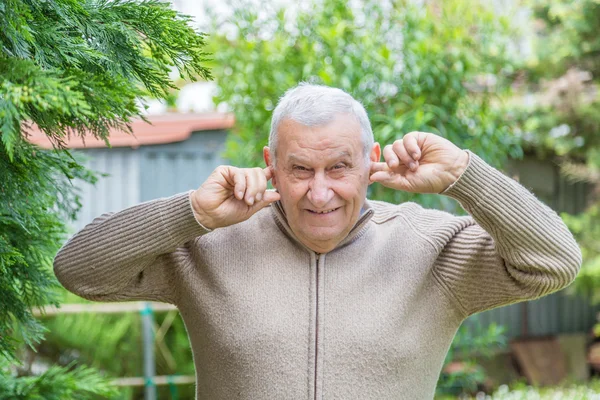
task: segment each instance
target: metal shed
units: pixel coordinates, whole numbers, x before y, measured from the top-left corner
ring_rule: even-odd
[[[224,162],[221,157],[227,132],[233,125],[233,117],[229,114],[174,114],[148,117],[150,124],[140,120],[132,122],[133,135],[118,131],[111,132],[110,139],[112,147],[108,148],[103,141],[88,137],[85,141],[73,136],[67,140],[67,147],[74,149],[75,154],[86,159],[85,164],[91,169],[104,175],[95,186],[80,182],[82,208],[73,226],[73,233],[82,228],[96,217],[107,212],[115,212],[138,203],[198,188],[201,184],[216,167]],[[34,132],[30,139],[34,143],[46,148],[52,145],[41,132]]]

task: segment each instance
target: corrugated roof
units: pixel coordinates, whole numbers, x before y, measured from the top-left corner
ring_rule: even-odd
[[[234,125],[234,115],[219,113],[189,114],[174,114],[155,115],[147,116],[150,124],[140,119],[134,120],[131,124],[133,135],[116,129],[110,131],[109,141],[112,147],[138,147],[143,145],[173,143],[185,140],[190,137],[192,132],[197,131],[229,129]],[[65,140],[67,148],[99,148],[106,147],[104,141],[90,136],[84,139],[73,135]],[[35,125],[29,130],[28,141],[43,148],[53,148],[52,144],[46,135]]]

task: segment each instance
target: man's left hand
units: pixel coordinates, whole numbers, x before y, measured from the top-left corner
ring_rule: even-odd
[[[373,162],[371,166],[371,173],[370,178],[371,182],[378,182],[389,188],[416,193],[441,193],[458,179],[469,163],[469,156],[467,152],[461,149],[446,139],[431,133],[421,132],[412,132],[405,135],[402,139],[396,140],[393,144],[385,146],[383,153],[385,162]]]

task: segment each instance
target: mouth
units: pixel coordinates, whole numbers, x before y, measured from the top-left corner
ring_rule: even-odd
[[[317,210],[307,209],[307,211],[313,214],[321,215],[324,214],[329,214],[341,208],[342,207],[339,207],[330,209],[322,210]]]

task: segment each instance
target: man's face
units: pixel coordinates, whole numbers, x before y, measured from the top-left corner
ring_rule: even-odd
[[[370,161],[365,160],[363,143],[359,124],[355,117],[348,115],[340,115],[326,125],[314,127],[305,126],[290,119],[280,122],[278,133],[277,161],[274,170],[273,184],[281,195],[281,201],[289,224],[296,237],[306,246],[316,252],[328,252],[344,239],[357,221],[364,203],[369,182]],[[370,154],[371,161],[378,161],[380,154],[379,144],[375,144]],[[264,149],[265,160],[269,166],[272,160],[269,148]]]

